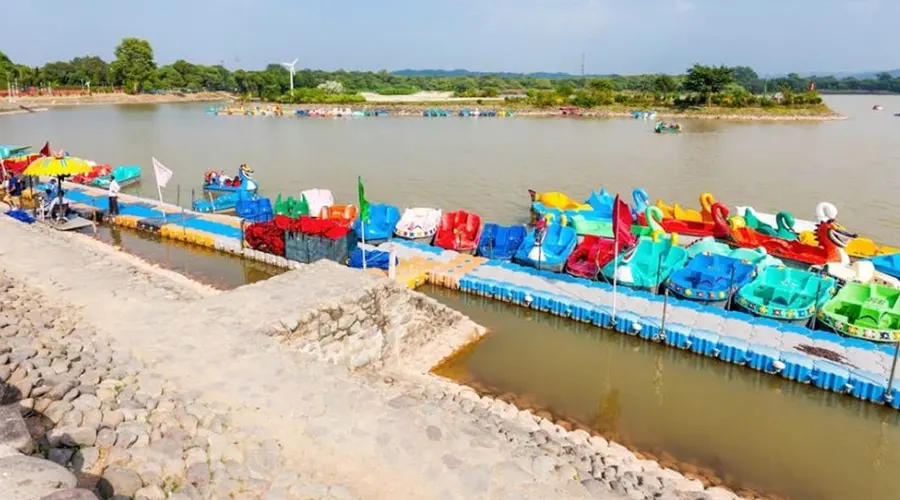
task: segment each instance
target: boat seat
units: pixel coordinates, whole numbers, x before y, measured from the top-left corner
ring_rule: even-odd
[[[856,261],[852,266],[854,272],[856,276],[861,282],[865,283],[869,283],[874,279],[874,275],[875,269],[873,264],[869,261]]]

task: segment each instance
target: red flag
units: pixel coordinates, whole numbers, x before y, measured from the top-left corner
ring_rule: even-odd
[[[40,151],[40,155],[44,157],[48,157],[51,156],[51,152],[49,142],[48,140]]]

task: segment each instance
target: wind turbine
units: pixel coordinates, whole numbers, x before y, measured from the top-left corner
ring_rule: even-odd
[[[298,61],[297,57],[293,62],[289,63],[283,62],[282,65],[289,70],[290,76],[290,89],[292,94],[294,87],[294,76],[296,72],[295,70],[295,66]]]

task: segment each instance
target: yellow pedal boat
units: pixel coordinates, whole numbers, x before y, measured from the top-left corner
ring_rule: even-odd
[[[709,192],[705,192],[700,195],[699,200],[701,211],[690,209],[684,209],[680,204],[668,205],[660,199],[656,201],[656,206],[662,210],[664,218],[672,219],[691,222],[709,222],[713,220],[712,216],[711,207],[716,202],[716,198]]]

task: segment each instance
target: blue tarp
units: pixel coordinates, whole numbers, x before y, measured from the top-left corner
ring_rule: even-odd
[[[388,252],[377,250],[367,250],[365,253],[365,259],[367,268],[376,268],[386,270],[389,268],[390,256]],[[349,266],[353,268],[362,268],[362,257],[363,253],[361,248],[356,248],[350,256]],[[395,266],[400,260],[395,256]]]
[[[10,217],[15,219],[30,225],[36,221],[28,212],[21,210],[17,209],[13,209],[5,213]]]

